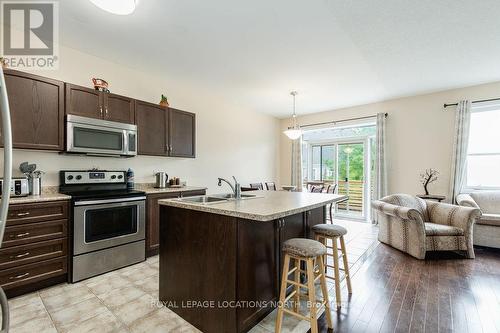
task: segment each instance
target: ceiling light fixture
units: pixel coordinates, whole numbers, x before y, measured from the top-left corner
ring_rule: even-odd
[[[90,0],[93,4],[101,9],[114,14],[119,15],[128,15],[134,12],[136,8],[136,0]]]
[[[284,133],[289,139],[294,140],[298,139],[302,134],[302,130],[300,128],[297,123],[296,116],[296,96],[298,93],[297,91],[293,91],[290,93],[293,97],[293,126],[284,131]]]

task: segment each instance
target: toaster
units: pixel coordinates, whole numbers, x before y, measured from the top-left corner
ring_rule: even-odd
[[[26,178],[15,178],[13,177],[11,181],[10,188],[11,197],[19,197],[28,196],[29,194],[29,188],[28,179]],[[3,188],[4,184],[4,180],[0,178],[0,198]]]

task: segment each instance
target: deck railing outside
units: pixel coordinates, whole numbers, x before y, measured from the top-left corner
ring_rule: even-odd
[[[361,213],[363,210],[364,182],[360,180],[352,180],[347,182],[345,181],[338,181],[338,188],[336,193],[346,195],[348,194],[349,200],[345,202],[339,203],[337,206],[338,210],[343,211],[347,210]],[[332,185],[334,181],[324,181],[325,192],[328,185]],[[304,188],[308,188],[306,184],[304,184]]]

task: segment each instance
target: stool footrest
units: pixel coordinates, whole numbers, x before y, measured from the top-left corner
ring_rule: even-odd
[[[283,307],[282,310],[286,313],[293,315],[307,321],[309,321],[312,319],[301,314],[296,312]]]
[[[302,284],[291,280],[286,280],[286,284],[287,283],[297,286],[304,288],[307,288],[307,285]]]

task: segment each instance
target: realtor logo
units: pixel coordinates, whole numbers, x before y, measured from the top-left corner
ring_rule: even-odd
[[[1,1],[2,37],[1,45],[2,47],[2,61],[8,68],[25,69],[58,69],[58,3],[55,1]]]

